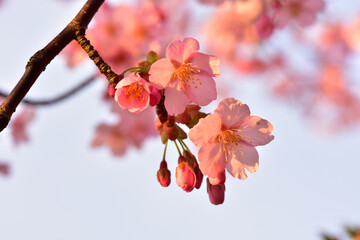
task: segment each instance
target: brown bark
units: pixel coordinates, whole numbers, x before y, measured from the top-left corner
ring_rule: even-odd
[[[17,107],[42,72],[55,56],[59,54],[61,50],[65,48],[72,40],[76,39],[76,35],[75,33],[81,29],[86,29],[89,23],[99,8],[103,4],[104,0],[88,0],[83,7],[71,22],[48,44],[42,49],[35,53],[30,59],[26,66],[24,74],[9,95],[1,105],[0,108],[0,132],[6,127]]]

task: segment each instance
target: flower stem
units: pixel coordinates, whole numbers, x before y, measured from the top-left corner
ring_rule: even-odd
[[[163,156],[163,161],[165,161],[165,157],[168,143],[168,140],[166,140],[165,145]]]
[[[177,141],[173,141],[175,145],[180,156],[182,155],[180,150],[176,142]]]

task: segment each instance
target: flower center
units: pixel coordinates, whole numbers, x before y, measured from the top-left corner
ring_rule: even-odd
[[[242,135],[241,134],[241,130],[235,129],[233,130],[226,130],[221,133],[218,138],[219,142],[223,144],[223,150],[226,154],[226,161],[228,161],[228,157],[232,158],[232,154],[235,159],[237,159],[237,154],[235,153],[240,152],[243,157],[244,153],[241,149],[242,147],[243,149],[243,145],[249,143],[245,140],[246,136]],[[252,137],[248,138],[252,140]],[[249,142],[252,143],[252,141]]]
[[[126,91],[126,95],[128,98],[128,100],[129,102],[134,101],[144,101],[143,93],[144,89],[142,85],[137,82],[134,82],[130,84]]]
[[[200,66],[193,66],[192,63],[182,63],[179,68],[174,68],[175,71],[173,75],[173,79],[179,79],[181,83],[182,87],[181,88],[184,92],[185,94],[185,87],[189,87],[194,86],[194,88],[198,88],[197,83],[202,86],[202,82],[200,82],[199,78],[196,77],[196,74],[200,73],[200,70],[195,68],[197,68]]]

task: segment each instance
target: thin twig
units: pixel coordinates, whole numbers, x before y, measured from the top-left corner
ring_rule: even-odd
[[[0,132],[6,127],[17,107],[39,76],[45,69],[47,65],[51,62],[53,58],[59,54],[61,50],[65,48],[70,42],[76,38],[75,33],[81,29],[86,29],[89,23],[105,0],[88,0],[83,7],[71,22],[47,45],[32,56],[29,61],[26,67],[25,72],[18,83],[0,106]]]
[[[43,100],[38,100],[28,99],[26,98],[22,100],[22,104],[23,103],[34,106],[49,106],[60,102],[67,99],[72,96],[76,93],[83,89],[91,83],[97,78],[97,75],[93,75],[87,78],[87,79],[68,91],[54,98]],[[6,94],[0,90],[0,96],[5,97],[8,95]]]

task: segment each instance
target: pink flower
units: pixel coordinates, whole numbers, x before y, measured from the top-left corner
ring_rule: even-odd
[[[150,90],[147,82],[142,78],[133,74],[132,74],[120,81],[116,86],[115,99],[119,104],[122,109],[128,109],[130,112],[137,113],[141,112],[149,106],[150,98]]]
[[[269,17],[267,14],[262,14],[257,20],[255,24],[256,29],[258,34],[261,39],[265,39],[269,37],[273,34],[274,30],[275,27],[273,22]]]
[[[300,26],[305,27],[311,25],[316,19],[316,14],[325,8],[325,4],[323,0],[286,0],[282,2],[280,7],[276,9],[274,17],[274,21],[275,25],[281,28],[285,27],[291,20],[295,20]]]
[[[187,104],[191,101],[199,105],[203,106],[208,104],[217,97],[215,82],[213,77],[219,75],[219,59],[216,57],[198,52],[199,50],[199,45],[198,41],[192,38],[185,38],[183,41],[175,40],[168,45],[165,58],[159,60],[152,65],[150,71],[150,81],[158,90],[165,89],[165,107],[170,115],[175,115],[183,113]]]
[[[102,124],[98,125],[96,129],[95,136],[92,141],[91,145],[94,147],[98,147],[102,146],[109,147],[114,156],[119,156],[124,155],[129,148],[133,147],[140,148],[145,140],[152,136],[157,136],[156,130],[154,126],[154,122],[155,116],[154,109],[149,108],[137,114],[132,113],[128,111],[124,111],[117,107],[119,114],[120,119],[117,123],[112,125],[108,124]]]
[[[17,145],[23,142],[27,142],[29,139],[26,129],[29,123],[33,120],[35,116],[35,112],[34,110],[29,108],[25,108],[22,112],[13,119],[11,123],[11,132],[15,145]]]
[[[218,178],[225,168],[232,176],[243,180],[247,178],[245,168],[251,173],[255,173],[259,166],[257,149],[256,151],[255,147],[261,145],[265,145],[275,138],[270,134],[274,127],[267,121],[257,116],[250,116],[250,111],[247,105],[243,104],[239,101],[232,98],[228,98],[220,102],[215,112],[200,120],[198,124],[189,131],[189,138],[193,141],[196,146],[200,147],[198,154],[199,164],[200,170],[211,178]]]
[[[10,174],[10,167],[7,163],[1,162],[0,163],[0,175],[7,176]]]

